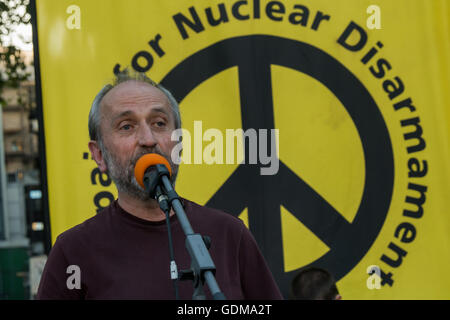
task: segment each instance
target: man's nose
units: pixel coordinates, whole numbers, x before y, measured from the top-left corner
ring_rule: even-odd
[[[157,141],[151,129],[147,123],[140,125],[138,132],[138,142],[140,146],[149,147],[154,147],[157,143]]]

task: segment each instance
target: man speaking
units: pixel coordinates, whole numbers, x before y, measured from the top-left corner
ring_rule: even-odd
[[[167,90],[142,74],[125,71],[117,75],[113,84],[105,86],[97,95],[92,105],[89,116],[90,151],[100,170],[108,173],[118,189],[118,198],[95,216],[59,235],[50,253],[43,272],[37,295],[37,299],[175,299],[177,291],[180,299],[192,299],[194,290],[192,281],[176,281],[176,290],[171,279],[168,231],[164,213],[157,202],[137,183],[134,173],[136,163],[144,154],[153,153],[161,155],[169,162],[172,174],[170,180],[174,185],[179,167],[171,159],[172,150],[178,142],[171,139],[172,132],[182,126],[177,102]],[[215,277],[220,288],[227,299],[282,299],[281,294],[251,233],[239,219],[218,210],[207,208],[183,199],[184,210],[194,231],[211,239],[210,254],[216,268]],[[191,258],[185,246],[185,235],[175,213],[172,209],[169,217],[174,257],[179,270],[190,268]],[[79,279],[73,280],[70,270],[77,270]],[[211,294],[205,285],[206,298],[211,300]]]

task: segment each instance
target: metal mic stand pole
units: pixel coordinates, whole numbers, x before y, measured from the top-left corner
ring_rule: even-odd
[[[163,188],[168,198],[168,200],[175,212],[186,237],[186,247],[191,258],[191,269],[179,271],[181,272],[180,280],[185,280],[192,279],[194,286],[193,300],[202,300],[206,299],[203,289],[203,285],[205,281],[209,288],[214,300],[226,300],[225,295],[221,292],[214,275],[216,269],[208,250],[205,244],[204,239],[200,234],[195,234],[187,217],[178,195],[173,188],[168,176],[168,170],[164,165],[155,165],[156,169],[159,173]],[[163,174],[161,170],[166,170],[167,174]]]

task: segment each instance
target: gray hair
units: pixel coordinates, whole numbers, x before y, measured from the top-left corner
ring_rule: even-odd
[[[132,70],[131,73],[126,67],[124,70],[116,74],[112,84],[105,85],[96,96],[92,104],[89,115],[88,127],[90,139],[98,142],[102,145],[102,139],[100,129],[100,122],[101,118],[100,109],[100,104],[104,96],[112,89],[121,83],[132,80],[147,83],[157,88],[163,92],[168,99],[175,121],[175,129],[181,128],[181,118],[178,103],[171,93],[161,85],[156,83],[143,73]]]

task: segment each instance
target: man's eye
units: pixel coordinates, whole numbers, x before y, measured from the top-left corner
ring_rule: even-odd
[[[131,125],[127,124],[125,125],[124,125],[119,129],[127,131],[131,129]]]
[[[165,122],[161,121],[157,121],[159,122],[156,122],[156,126],[160,127],[164,127],[165,126]]]

